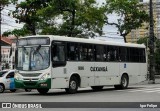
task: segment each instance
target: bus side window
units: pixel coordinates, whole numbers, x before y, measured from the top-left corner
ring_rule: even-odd
[[[54,44],[52,51],[53,55],[52,53],[53,57],[52,59],[54,60],[52,61],[65,61],[65,51],[64,47],[65,49],[64,45],[58,44]]]
[[[101,45],[97,45],[96,48],[96,61],[105,61],[105,55],[106,57],[105,52],[105,47]]]
[[[124,47],[119,47],[119,60],[120,62],[124,62],[127,61],[127,49]]]
[[[107,55],[108,61],[114,61],[112,62],[117,61],[118,61],[119,58],[118,53],[118,47],[111,46],[107,46],[109,47],[107,51]]]
[[[78,61],[78,43],[68,43],[67,46],[67,54],[68,60],[74,61]]]

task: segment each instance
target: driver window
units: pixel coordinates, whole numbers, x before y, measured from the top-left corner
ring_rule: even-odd
[[[14,72],[12,72],[10,73],[5,77],[8,78],[14,78]]]

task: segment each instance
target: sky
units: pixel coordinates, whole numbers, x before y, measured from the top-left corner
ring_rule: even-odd
[[[8,16],[8,12],[14,10],[15,10],[15,6],[13,5],[9,5],[7,8],[6,6],[2,12],[2,20],[1,31],[2,33],[6,31],[10,31],[16,28],[17,29],[19,29],[23,27],[23,24],[19,24],[15,23],[15,19],[10,16]],[[116,27],[112,26],[107,26],[105,25],[103,29],[105,35],[103,35],[103,39],[104,38],[107,40],[111,41],[115,41],[115,40],[119,42],[124,42],[123,37],[121,37],[117,34],[118,32]],[[114,14],[108,16],[109,18],[110,23],[112,21],[116,21],[118,17]],[[97,0],[98,3],[101,4],[106,1],[104,0]],[[148,0],[142,0],[145,2],[150,1]],[[24,0],[19,0],[22,1]]]

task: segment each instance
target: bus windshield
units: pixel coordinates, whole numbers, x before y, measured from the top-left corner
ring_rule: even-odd
[[[39,46],[29,47],[19,47],[18,50],[18,54],[17,69],[19,70],[32,71],[41,70],[45,69],[49,67],[49,47],[42,47],[40,44]]]

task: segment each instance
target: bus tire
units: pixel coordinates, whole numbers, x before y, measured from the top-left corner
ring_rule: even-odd
[[[36,90],[41,94],[47,94],[49,90],[48,88],[40,88]]]
[[[4,92],[5,88],[4,84],[0,84],[0,93],[3,93]]]
[[[74,77],[71,77],[69,84],[69,88],[67,88],[65,89],[67,93],[72,94],[76,93],[78,88],[78,82],[77,78],[73,76]]]
[[[96,91],[98,91],[102,90],[104,86],[91,86],[92,89]]]
[[[122,74],[121,80],[121,84],[119,85],[114,85],[115,89],[127,89],[129,83],[129,79],[127,75],[125,73],[123,76]]]
[[[10,89],[11,92],[16,92],[16,89]]]

